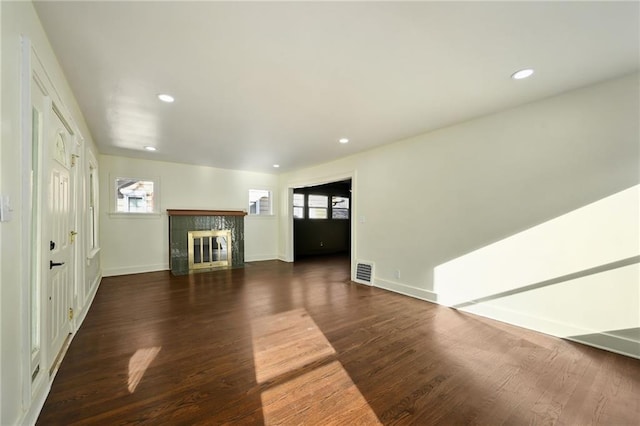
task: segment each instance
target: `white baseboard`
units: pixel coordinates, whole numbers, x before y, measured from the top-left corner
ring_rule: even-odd
[[[509,324],[583,344],[634,358],[640,359],[640,341],[635,340],[599,331],[587,329],[546,318],[535,316],[494,305],[483,303],[466,306],[459,310]],[[434,303],[438,303],[438,295],[434,292],[395,282],[376,278],[373,285],[379,288]]]
[[[53,382],[53,378],[49,379],[51,380],[45,382],[40,388],[34,396],[31,403],[26,412],[24,412],[22,417],[17,424],[22,425],[29,425],[31,426],[35,424],[44,405],[50,391]]]
[[[134,274],[141,273],[162,271],[170,269],[169,264],[165,263],[166,264],[147,265],[143,265],[127,267],[117,268],[103,268],[102,273],[103,277],[117,276],[122,275]]]
[[[38,383],[39,388],[35,393],[27,411],[23,413],[22,419],[17,424],[24,425],[35,425],[41,411],[45,403],[58,370],[57,368],[52,375],[47,380],[43,380]],[[69,343],[69,347],[71,342],[76,335],[78,330],[84,321],[96,295],[103,275],[99,272],[95,278],[91,286],[91,291],[84,303],[82,309],[78,312],[79,316],[76,318],[75,329],[71,336]]]
[[[627,356],[640,359],[640,341],[630,339],[597,330],[588,329],[558,321],[508,309],[500,306],[482,303],[467,306],[459,310],[532,330],[557,337],[562,338]]]
[[[606,333],[596,333],[588,336],[574,336],[566,337],[566,339],[579,343],[590,346],[638,359],[640,359],[640,341],[626,338]]]
[[[254,262],[263,261],[274,260],[278,260],[279,258],[277,254],[256,254],[258,255],[245,256],[245,262]]]
[[[90,293],[85,300],[81,310],[80,309],[79,315],[76,320],[76,330],[78,330],[86,317],[89,310],[97,293],[100,283],[102,279],[102,273],[99,271],[91,286],[91,290]]]
[[[431,291],[410,286],[405,284],[374,278],[373,282],[373,286],[422,300],[434,303],[437,303],[437,294]]]

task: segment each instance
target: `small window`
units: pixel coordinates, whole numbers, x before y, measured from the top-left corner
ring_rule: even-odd
[[[328,196],[322,195],[308,195],[309,215],[309,219],[328,219]]]
[[[304,219],[305,215],[304,211],[305,203],[305,195],[300,193],[293,193],[293,217],[297,219]]]
[[[116,213],[153,213],[157,211],[157,201],[155,195],[156,186],[154,181],[131,178],[116,178],[115,182],[116,190]]]
[[[332,219],[349,219],[349,198],[345,197],[337,196],[332,196]]]
[[[271,191],[265,190],[258,190],[251,189],[249,192],[249,215],[272,215],[272,202]]]

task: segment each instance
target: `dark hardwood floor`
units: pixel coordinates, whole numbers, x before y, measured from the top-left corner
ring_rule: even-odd
[[[277,261],[251,263],[245,268],[175,277],[163,272],[104,278],[91,310],[70,346],[37,423],[42,425],[71,424],[165,424],[169,425],[214,424],[350,425],[355,424],[482,424],[637,425],[640,420],[640,361],[468,314],[349,281],[349,265],[347,259],[330,257],[287,264]]]

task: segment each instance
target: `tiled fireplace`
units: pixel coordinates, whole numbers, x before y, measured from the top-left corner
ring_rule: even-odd
[[[244,263],[244,217],[247,213],[243,211],[217,210],[167,210],[169,219],[170,268],[174,275],[183,275],[189,273],[227,268],[242,267]]]

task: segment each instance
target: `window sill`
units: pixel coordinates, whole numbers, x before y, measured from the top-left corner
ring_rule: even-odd
[[[273,214],[267,215],[255,215],[248,214],[246,217],[246,218],[262,220],[273,219],[275,219],[277,216]]]
[[[108,214],[110,218],[128,218],[145,219],[161,217],[163,214],[155,212],[153,213],[138,213],[116,212],[110,212]]]

